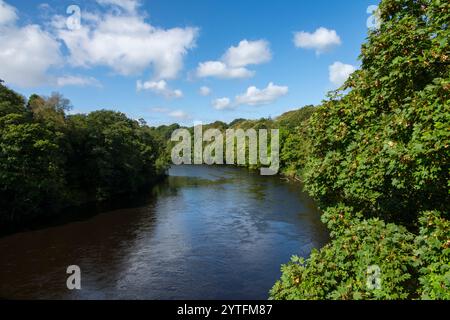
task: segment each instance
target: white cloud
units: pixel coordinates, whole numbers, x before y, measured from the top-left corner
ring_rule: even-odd
[[[244,104],[252,106],[263,105],[272,103],[281,97],[286,95],[289,91],[288,87],[284,86],[278,86],[274,84],[270,82],[266,89],[259,89],[253,86],[248,88],[246,93],[242,95],[236,96],[236,104],[239,105]]]
[[[329,67],[329,80],[335,85],[339,87],[342,86],[349,77],[356,69],[356,67],[352,65],[341,63],[343,62],[335,62],[334,64]]]
[[[201,87],[199,91],[200,95],[205,96],[209,96],[211,93],[212,92],[210,88],[205,86]]]
[[[170,111],[169,109],[165,108],[155,107],[157,108],[152,108],[151,111],[157,113],[169,113]]]
[[[84,67],[107,66],[120,75],[129,75],[140,74],[151,67],[154,73],[154,80],[175,78],[183,67],[183,60],[188,51],[195,46],[195,42],[198,34],[198,29],[189,27],[183,28],[164,29],[155,27],[147,23],[139,13],[127,12],[97,14],[85,12],[82,17],[89,16],[89,20],[84,19],[81,28],[77,30],[68,30],[62,23],[58,23],[62,18],[54,17],[54,27],[60,27],[57,31],[58,37],[64,41],[70,53],[69,61],[73,66]],[[123,1],[115,0],[116,4]],[[108,3],[114,2],[109,0]]]
[[[252,41],[242,40],[237,47],[233,47],[229,48],[225,54],[222,59],[227,65],[234,68],[239,67],[244,67],[250,65],[256,65],[269,62],[272,58],[272,54],[270,50],[270,46],[268,42],[264,40]]]
[[[160,107],[156,107],[149,110],[151,111],[151,112],[163,114],[171,118],[173,118],[179,120],[189,120],[193,118],[189,115],[189,114],[184,111],[180,110],[176,110],[172,111],[171,109]]]
[[[254,76],[254,72],[249,70],[245,68],[230,68],[224,63],[220,61],[209,61],[202,63],[200,63],[197,69],[197,77],[213,77],[225,79],[248,78]]]
[[[181,110],[177,110],[169,113],[168,114],[170,117],[181,120],[187,120],[191,119],[190,115],[185,112]]]
[[[15,8],[9,5],[2,0],[0,0],[0,26],[3,25],[7,25],[14,24],[18,18],[17,13]]]
[[[317,55],[328,51],[332,48],[341,44],[342,43],[341,39],[335,30],[330,30],[326,28],[322,27],[312,33],[304,32],[296,32],[294,36],[294,42],[295,46],[299,48],[310,49],[314,49]]]
[[[139,80],[138,82],[137,80],[137,90],[139,91],[148,90],[153,92],[154,93],[165,96],[167,98],[179,98],[183,97],[183,94],[181,90],[173,90],[169,88],[167,83],[165,80],[155,81],[151,81],[143,82]]]
[[[92,77],[72,76],[68,75],[70,76],[65,76],[57,78],[56,82],[58,86],[62,87],[67,86],[82,86],[80,87],[90,86],[101,87],[101,86],[100,82],[96,79]]]
[[[245,68],[250,65],[255,65],[265,63],[271,60],[272,56],[268,42],[264,40],[252,41],[242,40],[238,46],[229,48],[220,61],[207,61],[199,64],[197,68],[197,77],[213,77],[225,79],[249,78],[254,76],[255,72]]]
[[[4,1],[0,0],[0,71],[0,78],[10,83],[23,87],[31,87],[49,83],[49,79],[48,72],[50,68],[61,64],[62,60],[59,43],[48,33],[44,31],[37,25],[29,25],[20,27],[15,24],[17,18],[16,9],[8,5]]]
[[[49,77],[48,72],[52,67],[63,65],[64,61],[58,40],[62,40],[68,49],[67,61],[75,67],[88,67],[105,66],[122,75],[139,74],[150,69],[153,71],[153,81],[175,78],[183,67],[183,60],[188,51],[194,47],[198,32],[197,28],[182,28],[164,29],[155,27],[147,23],[141,15],[136,13],[141,1],[127,0],[97,0],[101,5],[111,5],[122,9],[101,14],[89,12],[83,12],[83,24],[79,30],[68,30],[66,24],[66,16],[54,16],[51,24],[53,28],[52,33],[47,32],[37,25],[31,25],[20,27],[15,24],[17,18],[16,9],[0,0],[0,61],[9,61],[0,65],[0,77],[13,84],[27,87],[45,84],[68,85],[86,85],[93,84],[93,79],[83,79],[75,76]],[[176,90],[172,92],[167,91],[163,94],[179,97],[181,92]]]
[[[108,5],[118,7],[128,12],[135,12],[140,5],[140,1],[134,0],[97,0],[97,2],[101,5]]]
[[[231,107],[231,101],[230,99],[225,97],[226,98],[222,98],[216,99],[212,102],[213,106],[216,110],[221,110],[230,109]]]

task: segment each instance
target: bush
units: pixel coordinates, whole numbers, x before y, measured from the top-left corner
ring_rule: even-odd
[[[448,208],[450,201],[450,129],[450,74],[449,41],[450,1],[441,0],[382,0],[379,9],[382,20],[380,29],[370,33],[367,43],[363,45],[361,55],[362,67],[352,75],[342,88],[330,94],[330,99],[314,112],[309,122],[308,133],[310,144],[302,172],[306,188],[324,210],[323,220],[331,231],[332,242],[320,251],[314,251],[306,261],[297,257],[282,268],[283,274],[271,292],[273,299],[409,299],[413,298],[434,299],[450,299],[450,227]],[[380,267],[381,289],[368,289],[366,272],[371,264]]]
[[[380,5],[380,11],[383,21],[379,30],[370,33],[367,43],[362,46],[362,67],[352,75],[343,88],[348,91],[338,91],[312,115],[309,134],[312,144],[305,171],[305,184],[309,192],[320,201],[322,207],[332,206],[340,202],[364,211],[366,216],[373,216],[404,224],[416,224],[419,212],[429,210],[445,211],[450,201],[449,185],[450,181],[448,165],[450,161],[450,132],[447,127],[450,122],[450,75],[449,40],[450,2],[431,0],[410,1],[406,0],[384,0]]]
[[[420,281],[421,287],[419,293],[423,299],[450,299],[450,221],[443,218],[439,212],[433,211],[424,213],[420,220],[421,224],[420,234],[416,240],[417,250],[416,248],[417,265],[420,270]]]
[[[417,287],[413,255],[414,249],[414,236],[403,227],[392,224],[386,224],[382,221],[377,219],[361,220],[341,206],[329,210],[324,216],[325,222],[332,227],[332,242],[319,251],[315,250],[307,260],[293,256],[291,263],[282,266],[282,279],[276,283],[270,294],[272,299],[283,300],[306,300],[341,299],[345,300],[356,299],[407,299],[414,298]]]

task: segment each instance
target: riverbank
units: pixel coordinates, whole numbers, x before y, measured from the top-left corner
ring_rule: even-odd
[[[20,222],[5,224],[0,224],[0,239],[15,233],[34,231],[51,227],[59,226],[70,223],[86,220],[104,212],[132,206],[138,206],[144,204],[148,200],[150,190],[157,185],[164,182],[168,177],[168,173],[155,179],[143,186],[138,191],[131,193],[126,193],[116,194],[107,199],[100,201],[90,200],[80,201],[76,204],[72,204],[52,212],[48,211],[31,220]]]

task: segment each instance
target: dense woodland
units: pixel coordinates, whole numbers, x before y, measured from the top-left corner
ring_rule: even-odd
[[[62,209],[86,203],[107,200],[116,195],[133,193],[153,183],[165,174],[168,164],[163,138],[145,123],[128,119],[123,113],[102,110],[85,115],[66,115],[71,107],[69,101],[59,94],[55,93],[48,97],[33,95],[28,100],[0,83],[0,224],[2,228],[25,225],[58,214]]]
[[[382,22],[379,30],[372,31],[361,51],[361,69],[355,72],[342,88],[334,93],[313,113],[306,126],[299,129],[296,135],[288,137],[282,154],[290,171],[294,169],[304,182],[306,190],[317,200],[323,212],[322,219],[331,232],[332,240],[325,248],[313,252],[307,260],[296,257],[282,269],[284,274],[271,291],[271,298],[279,299],[450,299],[450,48],[449,43],[450,1],[441,0],[383,0],[379,8]],[[374,289],[366,284],[373,264],[380,268],[381,289]],[[297,141],[308,141],[299,151]]]
[[[205,127],[222,129],[276,128],[281,130],[281,173],[301,180],[305,189],[317,202],[323,213],[322,220],[330,230],[331,242],[320,250],[314,250],[308,259],[296,257],[282,268],[282,276],[270,292],[271,299],[450,299],[450,51],[449,40],[450,2],[443,0],[383,0],[380,6],[381,27],[371,32],[361,51],[361,68],[353,74],[343,87],[333,93],[319,106],[310,106],[287,113],[275,119],[248,120],[238,119],[229,124],[217,122]],[[66,115],[71,103],[58,94],[48,97],[32,96],[27,100],[0,84],[0,221],[4,223],[28,221],[48,212],[56,212],[67,205],[105,199],[116,194],[136,191],[163,176],[169,163],[170,135],[179,125],[152,128],[141,122],[128,119],[123,114],[109,111],[100,111],[85,115]],[[367,280],[373,276],[378,277],[380,286],[375,288],[368,286]],[[378,266],[380,274],[371,274],[370,266]]]

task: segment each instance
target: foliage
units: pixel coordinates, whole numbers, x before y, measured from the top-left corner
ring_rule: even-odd
[[[441,214],[435,211],[433,212],[430,211],[423,214],[420,219],[421,225],[420,234],[416,240],[417,250],[416,248],[417,266],[420,270],[420,278],[419,278],[421,285],[420,292],[422,299],[450,299],[450,221],[443,218]]]
[[[332,242],[320,251],[314,251],[306,261],[295,257],[291,263],[282,267],[283,275],[271,291],[271,297],[275,299],[450,299],[449,226],[450,180],[450,93],[449,40],[450,2],[438,0],[382,0],[379,9],[382,20],[379,30],[371,31],[361,53],[362,68],[355,72],[341,89],[330,94],[328,100],[313,113],[305,130],[295,138],[287,137],[282,156],[284,164],[300,174],[306,189],[319,203],[324,212],[323,220],[331,231]],[[365,284],[366,270],[369,265],[378,265],[381,271],[382,286],[380,290],[368,290]],[[310,146],[302,150],[294,144],[306,140]]]
[[[450,122],[450,72],[448,56],[449,48],[447,40],[450,35],[447,25],[441,25],[442,21],[449,21],[449,3],[445,1],[398,1],[386,0],[380,6],[381,14],[384,19],[380,30],[370,34],[368,42],[363,46],[361,58],[363,67],[353,75],[344,88],[352,90],[346,95],[339,94],[319,108],[311,120],[312,152],[305,171],[305,180],[308,190],[326,206],[340,201],[364,211],[368,214],[400,222],[415,220],[419,211],[438,209],[443,212],[450,201],[449,190],[450,132],[447,127]]]
[[[277,282],[271,292],[271,298],[276,299],[341,299],[345,300],[360,299],[399,299],[414,298],[415,288],[415,272],[413,256],[414,248],[414,236],[403,227],[392,224],[386,224],[382,221],[375,218],[366,220],[354,217],[349,213],[351,209],[340,206],[335,208],[331,208],[325,213],[324,219],[333,230],[333,241],[319,251],[315,250],[307,260],[296,257],[288,264],[282,267],[283,274],[281,280]],[[375,286],[373,282],[378,275],[372,272],[374,266],[380,270],[379,277],[379,286]]]
[[[297,110],[287,112],[283,114],[279,117],[276,120],[277,125],[282,128],[288,129],[291,131],[296,129],[302,126],[304,126],[305,122],[309,120],[314,112],[316,111],[316,106],[306,106]]]
[[[58,150],[57,139],[51,131],[35,123],[29,123],[22,114],[10,114],[0,118],[0,205],[1,211],[0,222],[20,222],[29,218],[43,210],[50,210],[64,198],[64,176],[62,158]]]
[[[316,107],[312,106],[307,106],[303,108],[286,113],[277,118],[276,121],[281,130],[281,151],[280,155],[281,169],[284,175],[290,176],[301,177],[308,158],[311,151],[311,142],[307,133],[309,125],[309,121],[311,117],[316,110]]]
[[[309,119],[316,109],[314,106],[307,106],[296,110],[287,112],[275,119],[263,118],[255,120],[237,119],[228,124],[218,121],[203,126],[203,131],[210,129],[219,129],[223,134],[228,129],[238,130],[241,129],[245,131],[251,129],[257,130],[268,129],[268,142],[270,142],[270,129],[280,129],[280,164],[282,173],[287,176],[296,177],[300,176],[300,170],[304,167],[309,150],[310,144],[306,133]],[[249,165],[248,162],[245,166],[251,169],[259,169],[262,164],[254,165]],[[157,130],[166,130],[167,127],[161,127]],[[245,148],[248,156],[248,144]],[[193,128],[190,128],[191,135],[193,135]],[[224,142],[224,150],[226,149],[225,140]],[[170,135],[167,137],[170,139]]]
[[[7,227],[18,224],[25,225],[34,220],[40,220],[45,216],[55,214],[65,207],[90,201],[106,200],[117,194],[132,193],[155,181],[165,173],[168,161],[165,152],[165,144],[155,130],[142,123],[129,119],[123,114],[110,111],[100,111],[85,115],[66,116],[65,112],[71,109],[70,101],[58,93],[54,93],[49,97],[32,95],[26,105],[25,99],[0,83],[0,227]]]
[[[25,102],[25,98],[5,86],[0,82],[0,117],[13,113],[18,114],[23,114],[27,111],[23,107]]]
[[[89,191],[89,194],[94,194],[97,200],[106,199],[115,194],[119,193],[136,192],[140,187],[153,180],[163,168],[157,167],[156,163],[162,151],[148,127],[141,127],[138,122],[129,119],[123,114],[105,110],[91,113],[87,115],[78,115],[69,117],[67,121],[70,127],[69,132],[72,148],[72,156],[69,160],[71,167],[76,168],[70,180],[78,182],[78,188]]]

